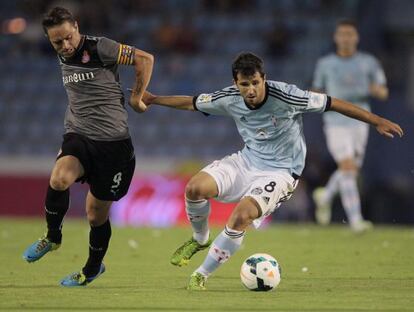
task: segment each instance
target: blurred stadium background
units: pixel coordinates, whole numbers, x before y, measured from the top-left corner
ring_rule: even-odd
[[[361,184],[364,216],[376,223],[414,224],[414,55],[414,2],[409,0],[349,0],[345,1],[313,0],[168,0],[68,1],[18,0],[0,2],[1,37],[0,44],[0,218],[7,216],[43,216],[43,200],[51,168],[60,145],[67,100],[55,54],[43,34],[40,23],[43,12],[56,5],[65,6],[74,12],[80,24],[81,33],[106,37],[135,46],[154,54],[156,62],[149,90],[161,94],[195,94],[213,91],[231,84],[231,63],[237,52],[249,50],[264,57],[268,78],[297,84],[300,88],[309,88],[317,57],[333,49],[331,37],[337,18],[352,17],[359,23],[361,38],[360,48],[377,56],[385,67],[391,96],[385,104],[372,101],[373,111],[399,122],[405,131],[403,139],[387,140],[371,130],[367,154],[361,178]],[[127,197],[113,207],[112,220],[119,224],[154,226],[170,226],[184,221],[183,204],[183,189],[188,177],[208,162],[240,149],[242,145],[231,119],[152,107],[148,113],[137,115],[130,109],[129,122],[138,160],[134,182]],[[327,151],[321,128],[321,116],[307,115],[304,122],[308,149],[307,164],[300,187],[292,199],[273,216],[273,221],[312,221],[314,208],[310,195],[313,189],[326,181],[335,166]],[[76,185],[72,189],[71,216],[83,216],[86,186]],[[222,205],[214,210],[214,222],[223,223],[232,205]],[[132,68],[122,68],[121,75],[124,89],[132,85],[133,73]],[[337,200],[333,219],[340,223],[344,217]]]

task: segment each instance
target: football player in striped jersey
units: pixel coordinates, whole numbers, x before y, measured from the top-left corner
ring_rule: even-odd
[[[144,96],[144,102],[148,105],[153,104],[193,111],[199,111],[206,115],[223,115],[232,117],[245,144],[242,150],[208,165],[193,177],[188,183],[185,190],[185,201],[186,211],[193,230],[193,236],[175,251],[171,259],[172,265],[182,266],[188,264],[192,256],[198,251],[209,248],[206,258],[190,277],[188,289],[195,290],[204,290],[206,280],[218,267],[229,259],[240,247],[247,227],[252,224],[256,227],[282,203],[290,198],[296,187],[305,164],[306,148],[303,130],[302,115],[309,112],[322,113],[329,111],[335,111],[347,116],[373,125],[379,133],[388,137],[402,136],[403,132],[399,125],[371,113],[350,103],[324,94],[301,90],[297,87],[283,82],[266,80],[263,62],[259,57],[251,53],[242,53],[235,60],[232,66],[234,85],[212,93],[201,94],[197,96],[158,96],[147,92]],[[212,241],[209,232],[208,221],[211,197],[222,202],[238,202],[223,231]]]

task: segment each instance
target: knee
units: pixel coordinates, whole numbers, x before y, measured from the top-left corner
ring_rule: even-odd
[[[339,168],[341,172],[346,173],[357,173],[358,169],[358,167],[354,160],[349,159],[347,160],[341,161],[339,164]]]
[[[88,221],[91,226],[96,227],[101,225],[105,223],[108,218],[108,216],[101,213],[99,213],[99,210],[92,208],[88,208],[86,211]]]
[[[186,198],[190,199],[191,200],[195,200],[204,199],[205,197],[203,193],[203,190],[200,184],[200,183],[195,182],[190,180],[186,186],[185,190]]]
[[[61,191],[68,189],[73,182],[64,174],[62,173],[56,173],[52,175],[50,181],[50,185],[54,190]]]

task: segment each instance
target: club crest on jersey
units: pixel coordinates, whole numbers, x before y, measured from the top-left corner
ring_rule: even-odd
[[[271,121],[274,127],[278,126],[277,125],[277,121],[275,116],[273,114],[271,117]]]
[[[83,52],[83,53],[81,61],[83,64],[88,63],[90,60],[90,56],[86,50]]]

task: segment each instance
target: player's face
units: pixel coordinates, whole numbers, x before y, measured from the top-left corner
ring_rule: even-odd
[[[340,25],[342,26],[338,26],[334,35],[334,40],[337,46],[337,49],[341,51],[347,51],[352,52],[356,50],[359,39],[358,33],[354,26],[348,25]]]
[[[235,83],[239,90],[241,95],[246,103],[253,106],[260,104],[264,100],[266,91],[265,84],[265,78],[261,76],[260,72],[255,72],[255,74],[251,76],[244,76],[240,73],[237,74],[237,80]]]
[[[52,27],[47,30],[47,34],[50,41],[52,45],[57,52],[59,54],[66,58],[68,58],[74,55],[79,44],[81,38],[78,27],[77,23],[73,24],[69,22],[64,22],[64,23]]]

